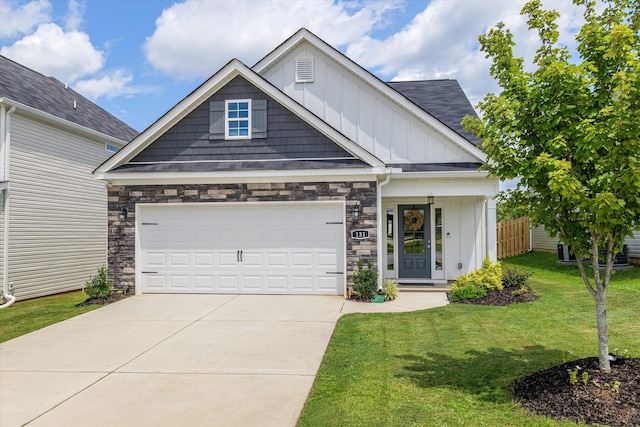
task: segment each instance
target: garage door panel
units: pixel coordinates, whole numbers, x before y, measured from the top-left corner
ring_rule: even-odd
[[[194,267],[214,267],[215,263],[215,254],[212,252],[198,252],[194,254]]]
[[[151,252],[146,254],[146,262],[142,261],[149,267],[167,267],[166,258],[166,253],[159,253]]]
[[[292,253],[292,266],[295,267],[313,268],[313,253]]]
[[[284,252],[267,252],[267,259],[266,268],[279,268],[286,267],[288,262],[288,253]]]
[[[271,274],[266,277],[267,290],[280,291],[286,291],[288,285],[289,279],[287,275],[275,275]]]
[[[189,275],[177,274],[169,274],[169,279],[168,284],[169,288],[174,289],[184,290],[189,289],[191,280]]]
[[[319,252],[317,255],[317,265],[321,267],[337,267],[337,252]]]
[[[310,291],[314,288],[312,287],[313,281],[313,277],[309,275],[293,275],[292,278],[293,290],[297,290],[300,291],[305,290]]]
[[[248,253],[243,251],[242,258],[242,267],[264,267],[263,254],[261,253]]]
[[[201,291],[215,291],[215,277],[213,274],[205,275],[194,274],[193,279],[194,289]]]
[[[238,275],[234,274],[232,275],[218,275],[219,287],[220,290],[231,290],[235,291],[239,290],[239,279]]]
[[[238,263],[238,256],[237,250],[233,252],[221,252],[217,253],[218,261],[218,266],[223,268],[226,267],[235,267]]]
[[[242,276],[242,289],[247,290],[257,291],[262,290],[263,282],[263,276],[259,275],[246,275],[246,274]]]
[[[338,275],[329,275],[325,276],[318,276],[318,289],[328,292],[335,290],[338,285]]]
[[[180,253],[172,252],[170,255],[170,266],[171,268],[182,267],[189,267],[190,265],[190,257],[188,252],[186,253]]]
[[[159,275],[143,274],[143,279],[142,277],[143,282],[148,290],[166,290],[166,283],[164,275]]]
[[[344,262],[344,205],[340,203],[292,203],[213,204],[147,205],[140,206],[139,215],[140,244],[139,269],[158,273],[154,275],[142,275],[142,292],[215,293],[342,294],[344,287],[344,275],[327,275],[326,272],[342,272]],[[326,224],[337,221],[341,224]]]

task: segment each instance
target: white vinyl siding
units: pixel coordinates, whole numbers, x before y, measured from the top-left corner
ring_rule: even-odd
[[[94,141],[15,113],[12,118],[11,161],[11,191],[9,261],[9,282],[14,284],[17,300],[52,294],[81,288],[87,279],[96,273],[97,268],[106,263],[107,235],[107,196],[104,182],[95,180],[92,171],[111,154],[105,150],[104,141]]]
[[[422,119],[409,112],[401,105],[394,102],[361,79],[307,43],[303,44],[264,71],[264,78],[318,116],[385,162],[412,163],[475,162],[477,159],[463,151],[454,142],[425,124]],[[313,59],[315,72],[314,83],[296,84],[295,75],[296,61],[300,59]]]
[[[550,237],[542,226],[537,227],[532,229],[532,241],[533,249],[535,250],[556,251],[559,239]],[[632,237],[626,237],[625,242],[628,246],[628,253],[630,258],[640,258],[640,231],[635,231]]]

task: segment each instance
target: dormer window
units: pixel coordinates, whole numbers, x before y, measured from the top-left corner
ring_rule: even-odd
[[[225,117],[225,137],[229,139],[251,139],[251,99],[246,99],[244,100],[226,100]]]

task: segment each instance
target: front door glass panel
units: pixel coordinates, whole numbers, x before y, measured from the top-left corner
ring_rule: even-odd
[[[398,268],[399,278],[431,278],[431,245],[432,245],[430,233],[431,228],[430,215],[430,205],[400,205],[398,211]]]

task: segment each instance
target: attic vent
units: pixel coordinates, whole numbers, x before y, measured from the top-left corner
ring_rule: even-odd
[[[296,59],[295,66],[296,64],[296,83],[314,82],[314,62],[312,57],[307,59]]]

